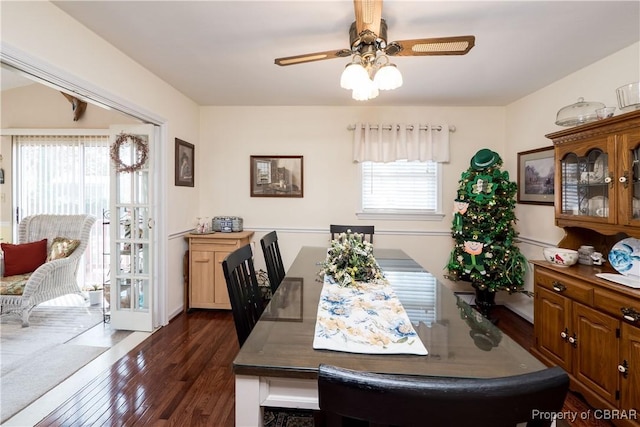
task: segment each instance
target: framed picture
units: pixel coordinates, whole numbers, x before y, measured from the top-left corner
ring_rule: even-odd
[[[181,186],[194,187],[194,161],[195,149],[194,145],[177,138],[175,140],[175,186]]]
[[[554,150],[553,146],[518,153],[518,185],[517,202],[525,204],[554,205],[554,175],[555,169]]]
[[[262,315],[261,320],[297,322],[302,322],[303,318],[303,301],[304,279],[300,277],[287,277],[285,276]]]
[[[250,156],[250,197],[303,197],[303,156]]]

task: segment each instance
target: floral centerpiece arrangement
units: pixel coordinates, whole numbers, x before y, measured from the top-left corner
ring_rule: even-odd
[[[384,279],[382,272],[373,255],[373,245],[369,242],[365,240],[363,234],[357,233],[352,233],[349,229],[347,232],[339,234],[336,239],[332,240],[325,260],[322,264],[322,268],[318,275],[323,277],[326,275],[332,277],[335,282],[342,286],[347,286],[355,284],[357,282],[378,282]]]

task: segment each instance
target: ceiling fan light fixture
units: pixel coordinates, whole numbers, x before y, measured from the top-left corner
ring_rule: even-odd
[[[382,66],[376,73],[374,77],[374,82],[379,90],[393,90],[398,88],[402,86],[403,82],[402,76],[399,70],[395,64],[388,63]]]
[[[356,88],[364,79],[369,80],[369,76],[367,71],[361,64],[356,62],[352,62],[346,66],[342,73],[341,77],[340,82],[341,87],[345,89],[352,90]]]
[[[359,101],[364,101],[375,98],[380,94],[377,87],[371,79],[367,78],[366,80],[362,80],[358,86],[353,89],[352,94],[352,99]]]
[[[352,91],[352,98],[358,100],[367,100],[377,97],[380,90],[392,90],[403,86],[403,78],[397,66],[391,63],[389,57],[402,56],[421,57],[419,56],[465,55],[475,46],[475,35],[470,35],[400,40],[388,42],[386,20],[382,18],[382,0],[354,0],[355,21],[349,26],[349,48],[274,59],[279,66],[304,63],[334,58],[352,57],[351,63],[346,66],[340,77],[340,87]]]

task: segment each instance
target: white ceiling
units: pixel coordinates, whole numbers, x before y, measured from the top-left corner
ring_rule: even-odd
[[[404,75],[404,85],[398,90],[381,93],[379,97],[364,104],[351,99],[349,92],[339,87],[339,77],[349,58],[341,58],[283,67],[274,64],[274,58],[349,47],[348,29],[354,18],[353,1],[241,1],[54,1],[57,6],[200,105],[326,105],[341,106],[364,105],[392,105],[495,106],[505,105],[640,40],[640,1],[424,1],[385,0],[382,15],[388,23],[388,41],[443,36],[476,35],[476,45],[466,56],[398,57],[392,59]]]

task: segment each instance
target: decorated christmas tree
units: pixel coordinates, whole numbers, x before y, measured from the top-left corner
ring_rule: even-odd
[[[498,154],[488,149],[482,149],[477,152],[470,161],[470,166],[461,176],[454,205],[452,233],[455,243],[447,267],[449,279],[469,281],[477,291],[487,291],[493,293],[504,289],[510,293],[523,291],[527,261],[515,244],[518,233],[514,229],[516,218],[514,213],[517,184],[509,180],[508,171],[501,171],[502,160]]]

